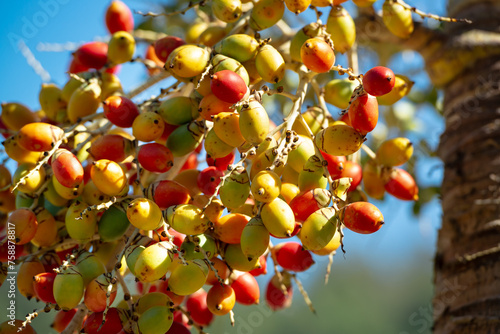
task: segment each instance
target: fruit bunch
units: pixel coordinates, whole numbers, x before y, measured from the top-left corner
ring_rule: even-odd
[[[209,20],[192,22],[184,37],[135,31],[131,10],[122,2],[113,0],[104,17],[111,36],[108,42],[90,42],[79,47],[73,54],[66,85],[42,84],[39,96],[41,111],[34,112],[21,103],[2,103],[1,124],[5,154],[18,165],[14,173],[0,165],[0,241],[0,283],[6,278],[7,266],[18,265],[17,288],[23,296],[43,301],[47,306],[14,323],[26,333],[34,333],[30,323],[41,311],[58,310],[53,326],[58,332],[113,333],[188,333],[191,325],[201,332],[218,316],[231,315],[235,303],[251,305],[263,300],[275,311],[291,305],[294,285],[298,285],[307,303],[311,304],[296,274],[314,269],[315,256],[332,256],[343,243],[343,228],[362,234],[373,234],[384,225],[383,214],[366,197],[380,199],[387,193],[401,200],[418,200],[418,188],[412,176],[400,167],[412,157],[413,145],[406,137],[387,139],[374,152],[363,143],[378,124],[379,105],[391,105],[408,93],[413,83],[404,75],[395,75],[391,69],[379,65],[362,74],[336,64],[336,52],[350,52],[356,39],[353,19],[338,1],[211,0]],[[270,27],[287,25],[282,19],[286,9],[297,14],[312,7],[331,7],[326,26],[319,19],[296,32],[288,45],[261,38]],[[403,39],[411,35],[411,19],[401,1],[384,2],[382,18],[388,29]],[[117,72],[121,63],[145,64],[151,78],[136,90],[124,93]],[[275,124],[270,116],[274,96],[291,99],[282,124]],[[294,94],[280,86],[288,71],[297,73],[299,80]],[[261,296],[256,277],[265,273],[270,259],[274,273]],[[162,84],[161,94],[139,102],[135,96],[154,84]],[[321,74],[335,72],[348,76],[323,83]],[[146,57],[137,56],[136,44],[147,43]],[[123,279],[128,275],[135,277],[136,286],[128,286]],[[313,106],[306,107],[306,95],[311,90]],[[370,6],[376,1],[355,1],[357,6]],[[330,111],[333,105],[342,116],[335,120]],[[113,303],[121,288],[124,298]],[[191,3],[187,10],[203,3]]]

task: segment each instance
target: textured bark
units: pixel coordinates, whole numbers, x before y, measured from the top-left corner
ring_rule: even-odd
[[[447,29],[447,49],[438,51],[434,55],[444,57],[435,61],[442,61],[454,53],[457,59],[461,57],[469,62],[449,80],[445,87],[444,113],[446,129],[441,138],[439,154],[444,163],[444,178],[442,186],[442,199],[443,215],[442,226],[439,232],[435,262],[434,333],[500,333],[500,57],[496,51],[500,46],[496,41],[500,35],[500,4],[496,1],[450,0],[450,14],[459,17],[466,17],[475,21],[469,28],[462,24],[448,24]],[[465,37],[473,28],[476,34],[491,37],[486,48],[480,39]]]

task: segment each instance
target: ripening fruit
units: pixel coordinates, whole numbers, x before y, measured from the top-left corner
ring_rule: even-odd
[[[363,86],[366,92],[374,96],[381,96],[389,93],[393,89],[395,82],[395,76],[392,70],[386,67],[380,66],[376,66],[365,73],[363,77]]]
[[[303,135],[299,135],[298,141],[294,142],[295,148],[289,152],[287,163],[297,172],[299,173],[303,170],[304,166],[310,157],[315,154],[315,150],[313,141],[310,138]]]
[[[260,264],[259,263],[259,258],[257,257],[250,259],[243,254],[240,244],[227,244],[224,250],[224,259],[229,268],[241,271],[248,272],[254,269],[259,268]]]
[[[365,135],[370,132],[376,127],[378,120],[378,105],[376,97],[369,94],[363,94],[356,97],[352,102],[349,108],[348,114],[350,122],[352,127],[361,134]]]
[[[278,197],[272,201],[266,204],[262,207],[261,216],[263,222],[269,232],[274,236],[280,238],[284,238],[292,236],[292,234],[295,228],[295,219],[293,211],[287,203]]]
[[[107,61],[107,57],[108,47],[107,43],[101,42],[89,42],[81,46],[75,51],[73,55],[76,62],[83,66],[87,68],[100,69],[106,65]]]
[[[148,198],[152,200],[159,206],[162,211],[173,205],[186,204],[190,201],[190,194],[188,189],[184,186],[177,182],[169,180],[163,180],[152,183],[148,188],[146,193]]]
[[[167,242],[160,242],[149,246],[140,253],[135,263],[134,274],[140,281],[148,282],[152,282],[157,280],[164,276],[168,271],[173,258],[172,247],[171,243]]]
[[[117,240],[122,237],[130,225],[130,223],[126,214],[122,208],[118,205],[113,205],[104,212],[101,217],[99,221],[98,228],[98,232],[100,239],[104,242],[111,242]]]
[[[399,199],[404,200],[418,200],[418,187],[413,177],[406,171],[400,168],[395,168],[390,172],[388,180],[385,184],[385,190],[390,194]]]
[[[293,61],[301,62],[300,50],[305,41],[311,38],[319,36],[320,30],[320,25],[316,22],[312,22],[301,29],[295,34],[290,42],[290,55]]]
[[[198,104],[195,100],[188,97],[182,96],[175,96],[163,101],[159,107],[158,112],[162,117],[165,122],[172,125],[181,125],[189,122],[198,117]]]
[[[272,201],[280,195],[281,189],[281,181],[279,177],[275,172],[271,171],[264,170],[256,174],[251,183],[251,189],[254,199],[261,202],[267,203]]]
[[[107,134],[100,137],[93,141],[88,151],[91,156],[94,160],[98,160],[105,159],[113,161],[119,163],[121,162],[134,153],[135,149],[133,141],[130,140],[121,135],[115,134]]]
[[[342,222],[346,227],[355,232],[363,234],[370,234],[379,230],[384,223],[384,219],[382,214],[378,208],[369,202],[355,202],[348,205],[342,209]]]
[[[105,18],[106,24],[108,31],[112,34],[119,31],[124,31],[131,32],[134,28],[134,21],[132,13],[128,6],[121,1],[115,1],[112,1],[106,11]]]
[[[16,319],[13,320],[8,320],[4,321],[6,322],[0,323],[0,333],[5,334],[13,334],[17,333],[22,334],[36,334],[36,332],[30,324],[26,324],[25,328],[19,332],[18,329],[21,328],[25,319],[22,320]],[[10,315],[9,318],[10,319]]]
[[[324,152],[336,156],[346,156],[357,152],[360,148],[364,140],[362,135],[350,126],[342,124],[334,124],[319,132],[315,137],[315,144]]]
[[[373,198],[378,199],[382,199],[384,195],[385,191],[385,184],[384,180],[381,175],[381,171],[379,166],[372,160],[371,160],[364,164],[363,171],[363,188],[367,195]]]
[[[103,72],[100,79],[101,85],[101,94],[100,98],[102,102],[109,97],[115,95],[123,95],[123,89],[119,78],[115,74],[107,72]],[[116,66],[117,67],[120,65]]]
[[[235,147],[227,144],[219,138],[213,129],[210,129],[207,133],[205,137],[204,146],[206,152],[210,157],[215,159],[222,158],[232,153]]]
[[[245,82],[239,75],[232,71],[228,70],[223,70],[213,74],[211,77],[211,90],[216,97],[225,102],[231,103],[233,104],[238,102],[244,98],[248,92],[248,88]]]
[[[410,93],[411,89],[415,83],[406,76],[397,74],[395,76],[395,81],[393,89],[387,94],[381,96],[377,96],[377,98],[379,105],[392,105]]]
[[[186,308],[190,313],[192,318],[195,323],[201,326],[206,326],[210,325],[213,320],[213,313],[209,310],[207,306],[207,302],[206,298],[207,294],[204,290],[199,290],[189,296],[186,300]]]
[[[285,73],[286,65],[284,60],[282,56],[279,51],[269,44],[267,44],[260,47],[255,58],[255,64],[257,71],[263,80],[273,84],[280,82],[283,78]],[[267,0],[260,0],[265,1]]]
[[[103,107],[104,113],[107,119],[112,123],[117,126],[127,128],[132,126],[134,120],[139,114],[138,109],[134,102],[127,98],[123,96],[114,95],[107,98],[103,101]]]
[[[301,192],[317,188],[322,188],[327,189],[328,181],[324,175],[324,168],[322,162],[318,156],[312,155],[308,160],[304,166],[298,177],[298,187]]]
[[[213,222],[214,224],[214,236],[223,242],[231,244],[239,244],[243,230],[249,221],[250,217],[246,215],[239,213],[230,213],[223,216],[218,220]]]
[[[240,114],[239,121],[239,125],[241,133],[245,140],[253,145],[257,145],[264,141],[269,131],[269,118],[267,113],[263,106],[258,102],[254,100],[250,100],[247,107],[243,106],[239,113]]]
[[[243,273],[232,281],[231,286],[234,290],[236,301],[237,302],[243,305],[251,305],[259,303],[260,294],[260,290],[257,281],[254,276],[249,273]]]
[[[247,225],[243,228],[240,239],[241,249],[244,255],[249,259],[257,258],[265,253],[269,245],[270,237],[269,233],[267,229],[263,223],[261,217],[253,217],[248,221]]]
[[[51,325],[52,328],[59,333],[61,333],[69,324],[73,318],[77,311],[77,308],[66,311],[62,310],[56,313],[53,323]]]
[[[8,129],[16,131],[22,128],[25,124],[33,123],[39,121],[37,116],[27,107],[21,104],[17,103],[2,103],[1,106],[2,110],[0,116],[1,120]]]
[[[306,111],[302,113],[302,117],[305,122],[305,124],[298,118],[294,123],[292,129],[300,135],[307,136],[309,135],[309,130],[314,134],[314,135],[322,129],[328,117],[324,113],[322,109],[316,106],[308,107]],[[309,128],[308,131],[305,127],[306,124]]]
[[[100,98],[102,90],[97,81],[98,80],[90,80],[84,84],[80,84],[76,90],[72,93],[68,103],[67,112],[68,119],[72,123],[76,123],[80,118],[94,114],[97,110],[101,102]]]
[[[277,275],[274,275],[267,285],[266,294],[266,301],[268,305],[271,309],[275,311],[286,308],[290,307],[292,303],[293,291],[289,275],[283,275],[283,284],[285,287],[287,293],[286,294],[281,290],[281,286],[280,281]]]
[[[203,140],[203,136],[205,131],[205,127],[204,122],[193,121],[187,124],[182,125],[175,129],[170,135],[167,140],[166,145],[170,150],[174,157],[178,157],[183,156],[191,152],[197,148]]]
[[[320,38],[316,37],[315,38],[311,38],[305,41],[301,48],[301,59],[304,65],[310,70],[319,73],[323,73],[328,72],[333,65],[335,61],[335,55],[332,47],[324,40]]]
[[[64,135],[64,131],[60,127],[56,126],[46,123],[36,122],[38,123],[30,123],[23,126],[19,131],[17,135],[17,141],[20,146],[26,150],[38,152],[50,151],[53,147],[55,143],[62,139]]]
[[[302,247],[304,246],[297,242],[287,242],[282,244],[278,244],[275,249],[277,262],[283,269],[296,272],[301,272],[305,271],[311,267],[315,263],[310,252]]]
[[[208,166],[212,166],[216,168],[221,171],[226,171],[228,166],[232,164],[234,161],[235,156],[234,151],[232,151],[227,155],[223,157],[217,158],[215,158],[215,159],[208,154],[207,153],[206,160]]]
[[[330,240],[326,246],[318,250],[310,250],[315,254],[321,256],[323,256],[331,254],[337,250],[340,247],[341,243],[341,236],[339,232],[337,231],[334,235],[332,239]]]
[[[112,307],[108,310],[105,320],[103,317],[103,312],[95,312],[88,315],[83,325],[83,329],[86,334],[118,334],[123,333],[122,317],[126,320],[125,310]]]
[[[334,6],[331,10],[327,21],[326,30],[331,36],[336,51],[338,51],[342,54],[350,50],[355,42],[356,38],[356,29],[354,21],[347,10],[340,6]]]
[[[294,213],[296,220],[302,222],[306,220],[310,215],[320,209],[328,206],[330,202],[331,198],[331,194],[328,190],[320,188],[316,188],[305,192],[302,192],[292,199],[290,206]]]
[[[39,99],[40,105],[46,116],[51,120],[57,120],[57,115],[62,109],[66,108],[67,103],[62,97],[62,90],[54,84],[50,84],[42,83],[41,89],[39,93]]]
[[[92,180],[98,189],[105,194],[109,196],[117,196],[123,193],[127,188],[127,178],[123,169],[115,162],[105,159],[100,159],[92,164],[91,170],[90,172]]]
[[[139,151],[137,157],[138,161],[142,167],[148,171],[158,173],[163,173],[168,171],[174,164],[173,160],[173,156],[170,150],[166,146],[156,143],[149,143],[139,147]]]
[[[410,37],[414,30],[414,25],[411,10],[405,7],[401,4],[394,1],[384,1],[382,9],[382,17],[384,24],[391,33],[400,38],[406,39]]]
[[[35,246],[40,247],[48,247],[53,245],[57,241],[58,237],[58,224],[53,216],[46,208],[40,209],[37,208],[36,213],[36,219],[38,223],[37,227],[36,232],[31,241]]]
[[[164,128],[164,122],[162,116],[157,113],[153,112],[145,112],[137,116],[134,121],[132,125],[132,132],[134,137],[139,141],[148,142],[156,140],[160,138],[163,132]]]
[[[80,252],[76,260],[76,264],[75,271],[82,277],[84,285],[85,286],[100,275],[104,274],[107,271],[104,265],[95,254],[84,250]]]
[[[326,207],[318,210],[313,213],[305,220],[299,233],[299,237],[304,248],[312,251],[321,249],[325,247],[333,237],[337,229],[337,221],[335,209],[331,207]]]
[[[350,186],[347,191],[350,192],[356,190],[356,189],[361,182],[363,176],[362,169],[361,165],[356,162],[352,161],[347,161],[344,163],[344,167],[339,178],[351,178]]]
[[[229,70],[234,72],[240,76],[245,82],[248,87],[249,83],[249,75],[246,69],[240,62],[235,59],[225,56],[221,54],[217,54],[211,59],[211,63],[213,67],[213,73],[215,73],[224,70]]]
[[[407,162],[411,157],[413,153],[413,145],[408,138],[400,137],[390,139],[383,142],[379,147],[376,153],[376,162],[381,165],[390,167],[399,166]]]
[[[217,187],[221,183],[221,178],[224,174],[223,172],[212,166],[206,168],[198,174],[197,179],[197,184],[199,189],[206,195],[210,196],[214,195]]]
[[[249,35],[245,34],[235,34],[226,37],[219,42],[214,46],[214,50],[218,53],[222,54],[226,56],[234,59],[240,62],[245,62],[249,60],[254,58],[257,52],[259,44],[255,38]]]
[[[153,306],[140,315],[137,322],[137,326],[140,333],[145,334],[165,334],[169,330],[172,325],[173,321],[173,315],[170,306]]]
[[[16,243],[18,245],[22,245],[27,243],[31,241],[35,235],[38,227],[38,222],[34,213],[29,209],[23,208],[19,208],[11,213],[7,220],[7,225],[13,227],[14,231],[13,235],[9,232],[9,240]]]
[[[253,30],[260,31],[266,29],[275,25],[283,16],[285,8],[284,1],[282,0],[259,0],[254,6],[251,13],[250,20],[250,26]]]
[[[230,209],[235,209],[239,207],[244,204],[250,193],[250,188],[249,177],[246,169],[242,168],[236,168],[225,181],[221,187],[219,191],[220,198],[224,206]]]
[[[208,272],[208,267],[204,261],[197,259],[191,261],[187,261],[187,265],[181,265],[175,268],[172,272],[169,279],[169,290],[177,294],[184,296],[189,295],[195,292],[201,288],[205,283],[207,278]]]
[[[175,49],[169,56],[165,64],[165,68],[177,76],[183,78],[189,78],[202,74],[210,60],[210,53],[205,48],[190,44],[186,44]]]
[[[234,22],[239,19],[242,13],[242,4],[240,0],[213,0],[211,7],[213,13],[215,17],[224,22],[229,23]]]
[[[19,184],[17,188],[19,191],[28,194],[32,194],[36,192],[42,186],[45,181],[46,175],[45,169],[42,165],[39,170],[33,172],[28,176],[31,170],[35,169],[36,165],[29,163],[24,163],[19,165],[15,172],[13,176],[13,184]],[[20,180],[25,177],[21,183]]]
[[[167,36],[157,40],[154,44],[154,50],[157,57],[161,62],[165,63],[169,55],[178,47],[187,43],[179,37],[171,36]]]
[[[125,31],[118,31],[113,34],[108,44],[108,54],[107,52],[108,60],[113,64],[120,64],[128,62],[132,60],[135,50],[135,40],[133,36],[129,33]]]
[[[151,292],[143,295],[139,298],[135,304],[135,308],[134,309],[139,315],[143,313],[152,307],[157,306],[170,306],[171,300],[169,296],[165,293],[161,292]]]
[[[78,241],[83,242],[89,241],[94,235],[97,224],[97,220],[94,211],[88,211],[83,215],[81,216],[82,211],[88,207],[88,204],[84,202],[76,201],[69,207],[66,213],[65,218],[65,223],[66,229],[70,237]]]
[[[89,282],[86,286],[84,296],[84,302],[87,308],[92,312],[101,312],[105,310],[107,304],[110,305],[112,304],[116,296],[117,292],[117,284],[112,284],[112,279],[109,275],[103,274],[93,280]],[[107,297],[108,288],[111,284],[112,286],[108,301]]]
[[[24,149],[23,147],[18,144],[17,136],[11,136],[3,142],[4,149],[6,154],[13,160],[21,164],[25,163],[36,164],[41,157],[42,153],[40,152],[35,152],[28,150]]]
[[[84,292],[84,285],[82,276],[78,273],[77,273],[73,267],[69,267],[68,269],[64,270],[57,274],[54,280],[54,290],[53,288],[54,297],[59,307],[60,307],[64,310],[69,310],[75,308],[80,302],[83,296]]]
[[[311,3],[311,0],[287,0],[283,1],[285,2],[287,9],[293,13],[297,14],[297,15],[303,12],[308,8]]]
[[[245,138],[242,136],[239,124],[240,114],[233,112],[221,112],[214,116],[213,120],[214,122],[213,130],[214,130],[216,135],[225,143],[234,147],[239,147],[245,142]]]
[[[210,47],[212,47],[226,36],[228,32],[226,28],[218,23],[213,23],[207,27],[200,35],[197,41],[197,44],[201,44]],[[201,78],[201,76],[197,76],[197,78]]]
[[[234,289],[230,285],[222,284],[217,284],[212,286],[208,292],[207,297],[207,307],[213,314],[221,316],[226,314],[233,309],[236,301]]]
[[[144,198],[136,198],[129,204],[126,212],[129,222],[136,227],[143,230],[154,230],[160,227],[164,223],[162,212],[156,203],[151,200]]]
[[[65,149],[58,149],[53,155],[51,159],[51,166],[55,177],[59,183],[65,187],[72,188],[77,186],[81,184],[83,180],[84,171],[82,166],[74,154],[69,151]]]
[[[221,113],[227,113],[232,112],[231,107],[232,103],[221,101],[215,94],[211,93],[204,96],[199,105],[199,111],[200,115],[204,120],[211,121],[213,117],[215,117]]]
[[[29,300],[36,295],[33,285],[33,278],[34,276],[45,272],[44,266],[42,264],[36,257],[30,257],[20,265],[17,275],[17,287],[22,296],[26,297]]]
[[[377,0],[353,0],[354,3],[359,7],[368,7],[373,5]]]
[[[324,90],[324,97],[326,102],[331,104],[338,108],[343,110],[349,108],[349,103],[352,93],[357,86],[356,82],[348,79],[333,79],[325,85]]]
[[[217,251],[217,246],[214,238],[208,235],[202,234],[193,236],[189,236],[184,239],[180,249],[183,255],[185,260],[204,259],[210,259],[216,255]],[[206,258],[201,250],[202,248],[206,256]]]
[[[167,219],[170,226],[177,231],[181,233],[188,235],[192,235],[201,234],[205,232],[209,226],[209,221],[201,209],[191,204],[182,204],[178,205],[172,206],[167,209]]]

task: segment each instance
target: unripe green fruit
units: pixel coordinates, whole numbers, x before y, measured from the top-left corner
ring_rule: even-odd
[[[192,235],[201,234],[205,232],[209,226],[209,220],[204,214],[202,210],[194,205],[190,204],[182,204],[180,205],[172,206],[167,209],[167,219],[170,226],[175,230],[181,233],[188,235]]]
[[[165,64],[165,68],[180,78],[189,78],[202,74],[209,62],[210,58],[210,53],[205,48],[190,44],[186,44],[175,49],[169,56]]]
[[[135,275],[140,281],[151,282],[158,280],[166,274],[172,261],[173,256],[172,249],[172,244],[168,242],[160,242],[149,246],[140,253],[136,260],[134,269]]]
[[[218,137],[213,128],[206,134],[204,145],[206,151],[212,158],[216,159],[221,158],[226,156],[232,152],[234,148],[233,146],[227,144]]]
[[[279,196],[281,189],[281,181],[279,177],[275,172],[265,170],[258,173],[252,180],[251,185],[251,189],[254,199],[258,201],[266,203],[270,202]]]
[[[200,235],[189,236],[185,238],[181,246],[181,251],[185,259],[188,260],[201,259],[202,261],[205,257],[199,248],[201,247],[205,252],[209,259],[213,257],[217,252],[217,247],[214,238],[208,235],[202,234],[198,234]]]
[[[214,73],[224,70],[228,70],[232,71],[236,73],[244,80],[246,85],[249,86],[249,75],[245,67],[237,60],[227,56],[219,54],[210,59],[212,64]]]
[[[169,330],[172,325],[173,321],[173,314],[169,306],[154,306],[147,310],[139,316],[137,323],[137,327],[141,334],[164,334]]]
[[[205,127],[203,122],[194,121],[187,124],[182,125],[175,129],[169,136],[166,143],[167,148],[169,148],[172,153],[174,157],[178,157],[183,156],[193,151],[201,142],[203,138]]]
[[[349,103],[352,93],[357,86],[356,82],[348,79],[333,79],[325,85],[324,92],[324,97],[326,102],[331,104],[338,108],[344,110],[349,107]]]
[[[248,259],[252,259],[257,258],[264,254],[268,248],[269,244],[270,237],[269,232],[262,221],[261,217],[253,217],[247,224],[243,230],[241,237],[241,249],[243,253]]]
[[[124,256],[126,260],[127,266],[131,273],[135,276],[135,265],[139,256],[146,248],[144,245],[130,245],[125,251],[125,252]]]
[[[400,38],[406,39],[410,37],[414,30],[414,25],[411,10],[406,8],[402,5],[396,2],[390,1],[385,1],[382,8],[382,18],[385,25],[390,32],[396,36]]]
[[[242,5],[240,0],[213,0],[211,7],[212,11],[216,18],[224,22],[229,23],[234,22],[238,20],[242,13]]]
[[[119,31],[114,33],[108,43],[108,51],[107,55],[110,62],[114,64],[120,64],[128,62],[132,60],[135,50],[135,40],[133,36],[129,33],[125,31]]]
[[[285,7],[283,0],[259,0],[254,6],[251,13],[250,20],[250,27],[257,31],[263,30],[273,26],[282,18],[284,13]]]
[[[362,135],[360,134],[350,126],[342,124],[334,124],[319,132],[315,137],[315,143],[323,152],[337,156],[346,156],[357,152],[360,148],[364,140]]]
[[[255,58],[255,62],[256,68],[258,72],[262,79],[270,83],[277,83],[283,79],[285,72],[286,67],[285,62],[282,56],[272,45],[266,44],[260,48]]]
[[[84,292],[84,282],[82,277],[72,266],[64,271],[56,275],[54,281],[54,285],[53,290],[54,298],[59,306],[64,310],[69,310],[75,308],[80,302],[83,296]]]
[[[66,206],[68,202],[68,199],[66,199],[60,196],[55,189],[53,183],[49,182],[43,194],[45,199],[53,205],[56,206],[60,207],[62,206]],[[16,203],[17,201],[17,195],[16,197]],[[21,192],[17,193],[20,194]]]
[[[257,52],[259,44],[255,38],[246,34],[235,34],[226,37],[219,42],[214,46],[214,50],[218,53],[222,54],[226,56],[234,59],[242,63],[254,58]]]
[[[130,223],[124,210],[120,206],[115,204],[106,210],[103,214],[98,224],[98,233],[100,237],[103,242],[109,242],[117,240],[122,237],[127,230],[130,225]]]
[[[191,261],[187,261],[187,265],[180,265],[174,269],[169,279],[169,290],[173,292],[178,295],[184,296],[189,295],[195,292],[201,288],[205,283],[207,278],[209,269],[205,262],[196,258],[195,260]]]
[[[310,250],[319,250],[325,247],[335,235],[337,228],[337,221],[335,209],[328,207],[317,210],[313,213],[305,220],[299,233],[299,237],[304,248]]]
[[[66,229],[70,237],[82,243],[87,242],[91,240],[94,234],[96,229],[97,221],[94,211],[87,211],[80,219],[80,215],[88,206],[88,204],[84,202],[76,201],[69,207],[66,213],[65,218],[65,223]]]
[[[247,272],[260,267],[259,257],[257,257],[250,259],[243,253],[240,244],[228,244],[224,250],[224,259],[229,267],[234,270],[237,270]]]
[[[135,310],[139,315],[143,313],[149,309],[155,306],[169,306],[172,301],[168,295],[164,293],[160,292],[150,292],[152,293],[147,293],[139,298],[135,305]]]
[[[340,6],[334,6],[331,10],[328,18],[326,27],[326,31],[330,34],[334,44],[335,50],[343,54],[344,53],[351,49],[356,39],[356,29],[354,21],[347,10]]]
[[[126,214],[127,214],[127,217],[131,224],[140,229],[147,230],[154,230],[160,227],[164,222],[162,211],[154,201],[144,198],[137,198],[132,201],[128,206]]]
[[[293,212],[289,205],[284,201],[278,197],[272,201],[266,204],[262,207],[261,214],[262,221],[266,227],[269,232],[274,236],[279,238],[283,238],[290,237],[295,227],[295,217]]]
[[[299,140],[295,144],[296,148],[289,152],[289,156],[288,157],[287,162],[295,171],[300,173],[303,170],[304,166],[310,157],[315,154],[315,150],[313,141],[308,137],[299,134]]]
[[[321,161],[316,155],[312,155],[305,164],[302,171],[299,173],[298,182],[298,186],[301,192],[303,192],[314,189],[319,188],[327,189],[328,181],[324,175],[324,169]]]
[[[248,107],[243,107],[240,112],[239,125],[241,133],[245,140],[254,145],[257,145],[264,141],[269,131],[269,118],[267,113],[263,106],[258,102],[253,100],[248,103]]]
[[[242,167],[243,168],[238,168],[232,171],[230,176],[226,179],[224,183],[221,187],[219,191],[220,198],[224,206],[230,209],[235,209],[239,207],[244,204],[250,193],[250,188],[249,177],[246,169]]]
[[[192,99],[188,97],[180,96],[176,96],[163,101],[158,109],[158,112],[162,117],[165,122],[172,125],[181,125],[189,122],[196,118],[198,114],[198,110],[197,103]]]
[[[96,278],[100,275],[106,272],[106,268],[98,258],[92,253],[86,251],[82,251],[79,255],[76,261],[76,265],[75,270],[82,276],[84,286],[87,286],[88,283]]]

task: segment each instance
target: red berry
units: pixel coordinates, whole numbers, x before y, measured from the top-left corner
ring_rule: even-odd
[[[190,334],[191,332],[185,325],[179,322],[175,321],[174,321],[169,329],[165,334]]]
[[[76,61],[84,67],[97,69],[101,69],[107,62],[108,44],[103,42],[90,42],[81,46],[75,51],[74,56]]]
[[[114,308],[109,308],[105,321],[100,330],[99,329],[103,321],[103,312],[95,312],[90,314],[87,318],[84,324],[83,328],[85,331],[85,333],[92,334],[118,334],[123,328],[118,308]]]
[[[243,273],[234,280],[231,284],[236,296],[236,301],[241,304],[248,305],[259,304],[260,292],[259,286],[254,276],[249,273]]]
[[[213,94],[219,99],[225,102],[234,104],[238,102],[244,98],[248,90],[248,88],[245,82],[241,77],[241,76],[234,72],[229,70],[223,70],[213,74],[211,80],[211,89]]]
[[[302,61],[306,67],[312,71],[319,73],[323,73],[328,72],[333,65],[335,61],[335,55],[333,50],[329,44],[320,38],[312,38],[305,41],[301,48],[300,52]]]
[[[315,263],[310,252],[308,250],[304,250],[301,244],[296,242],[287,242],[277,246],[276,254],[276,258],[279,265],[285,269],[291,271],[300,272],[305,271],[309,268]]]
[[[51,327],[59,333],[61,333],[69,324],[73,318],[77,311],[77,309],[76,308],[68,311],[61,310],[55,315],[54,320]]]
[[[378,103],[376,97],[368,94],[363,94],[356,97],[352,102],[349,108],[348,114],[351,125],[354,129],[363,135],[365,135],[370,132],[376,127],[378,120]]]
[[[386,67],[380,66],[376,66],[365,73],[363,77],[363,86],[366,92],[372,95],[376,96],[380,96],[384,95],[388,93],[393,89],[395,82],[395,76],[392,70]]]
[[[404,200],[418,200],[418,187],[413,177],[406,171],[400,168],[394,168],[390,175],[388,182],[385,184],[385,188],[388,193],[399,199]]]
[[[182,171],[192,169],[196,169],[198,165],[198,162],[197,153],[194,152],[190,154],[189,155],[187,159],[182,167],[180,171]]]
[[[55,177],[59,183],[65,187],[72,188],[82,183],[84,175],[84,170],[80,162],[74,154],[69,151],[65,149],[58,149],[52,157],[51,162],[51,166]]]
[[[91,145],[89,151],[90,155],[96,160],[107,159],[118,163],[123,161],[125,159],[132,153],[133,147],[132,142],[120,135],[111,134],[107,134],[95,140]]]
[[[324,152],[321,152],[321,153],[323,157],[328,163],[327,167],[330,175],[333,178],[331,179],[335,179],[339,178],[344,168],[344,165],[347,160],[345,156],[334,156]]]
[[[255,277],[258,276],[267,274],[267,259],[265,255],[263,255],[259,257],[259,267],[250,271],[248,272]]]
[[[224,157],[216,159],[214,159],[207,154],[207,156],[206,161],[208,166],[213,166],[217,168],[217,169],[221,171],[225,171],[230,164],[234,162],[235,155],[233,150],[231,153]]]
[[[384,219],[382,214],[378,208],[374,205],[368,202],[355,202],[348,205],[342,209],[343,213],[343,223],[346,227],[355,232],[363,234],[368,234],[373,233],[379,230],[384,223]]]
[[[74,74],[88,71],[89,69],[89,67],[82,65],[79,61],[74,58],[76,57],[72,57],[69,67],[68,72]]]
[[[106,24],[108,31],[112,34],[118,31],[124,31],[131,32],[134,28],[134,20],[131,11],[127,5],[120,1],[113,1],[107,9],[105,17]]]
[[[173,36],[167,36],[158,40],[154,43],[154,50],[156,55],[160,61],[165,62],[172,51],[176,49],[178,47],[185,44],[185,41],[180,38]]]
[[[290,306],[292,302],[293,292],[291,284],[285,284],[287,294],[285,295],[281,289],[277,276],[274,276],[269,282],[267,286],[266,293],[266,301],[269,306],[272,310],[278,310],[286,308]]]
[[[188,297],[186,301],[186,308],[190,313],[193,321],[201,326],[208,326],[213,320],[214,315],[210,311],[207,306],[206,298],[207,294],[204,290],[199,290]]]
[[[112,123],[117,126],[126,128],[131,127],[135,119],[139,114],[138,108],[134,102],[127,98],[122,96],[110,96],[103,102],[103,106],[104,114],[108,120]]]
[[[57,303],[54,298],[53,291],[54,284],[54,280],[57,274],[53,272],[46,272],[44,273],[38,274],[33,277],[33,287],[37,298],[46,303],[51,303],[55,304]]]
[[[198,175],[197,180],[197,184],[204,194],[210,196],[214,195],[216,188],[221,181],[221,177],[225,174],[219,170],[215,167],[208,167],[201,171]]]
[[[190,203],[189,202],[191,198],[189,194],[189,190],[184,186],[177,182],[170,180],[163,180],[152,183],[148,188],[148,197],[154,201],[160,208],[162,210],[164,210],[171,206]]]
[[[351,161],[347,161],[344,163],[344,167],[339,178],[343,178],[347,177],[352,178],[351,185],[349,189],[348,188],[348,192],[354,191],[360,183],[361,183],[363,174],[361,165],[355,162]]]
[[[290,206],[295,215],[296,221],[303,222],[313,213],[318,210],[325,207],[329,205],[330,199],[330,194],[326,189],[314,189],[303,192],[294,197],[290,203]]]
[[[138,161],[143,168],[151,172],[159,173],[163,173],[169,170],[173,165],[173,156],[170,150],[166,146],[156,143],[150,143],[140,146],[138,154]]]

